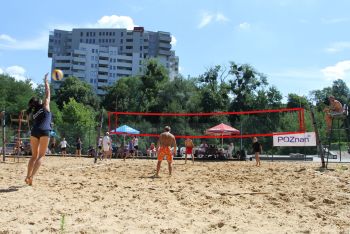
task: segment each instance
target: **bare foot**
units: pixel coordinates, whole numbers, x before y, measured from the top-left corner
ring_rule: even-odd
[[[27,184],[30,186],[32,186],[32,177],[26,177],[25,182]]]

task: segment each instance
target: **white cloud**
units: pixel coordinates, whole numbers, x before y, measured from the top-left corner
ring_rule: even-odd
[[[3,41],[12,43],[16,42],[16,40],[10,36],[5,34],[0,34],[0,41]]]
[[[0,34],[0,50],[47,50],[49,35],[49,31],[54,29],[67,30],[71,30],[74,28],[122,28],[133,29],[133,27],[138,26],[134,22],[132,18],[127,16],[110,15],[112,16],[104,16],[102,17],[94,23],[90,23],[81,25],[67,24],[50,25],[46,30],[36,37],[27,39],[16,39],[8,35],[4,34]]]
[[[200,29],[206,26],[212,22],[227,22],[230,20],[226,16],[221,13],[213,13],[205,12],[203,13],[202,14],[201,19],[199,24],[198,27]]]
[[[134,22],[132,18],[128,16],[124,16],[112,15],[110,16],[104,16],[100,18],[97,22],[97,23],[91,25],[92,27],[101,28],[126,28],[130,30],[137,26]]]
[[[241,23],[240,23],[238,27],[242,30],[249,30],[251,26],[249,23],[245,22]]]
[[[26,73],[26,69],[20,66],[16,65],[13,66],[12,66],[2,69],[1,67],[0,70],[0,74],[6,74],[14,78],[18,81],[24,81],[28,79],[29,79]],[[31,80],[30,83],[31,83],[33,88],[35,88],[39,85]]]
[[[15,39],[10,36],[2,34],[0,40],[0,49],[7,50],[47,50],[48,42],[48,32],[42,32],[38,37],[30,39],[19,40]]]
[[[350,60],[345,60],[339,62],[333,66],[330,66],[326,67],[323,69],[321,71],[326,79],[330,80],[343,79],[350,79]]]
[[[174,37],[176,36],[171,35],[171,45],[174,46],[176,45],[177,41],[178,40]]]
[[[221,13],[217,13],[215,17],[215,20],[218,22],[228,22],[229,20],[229,18],[228,18]]]
[[[326,48],[326,52],[331,53],[335,53],[343,51],[343,50],[350,49],[350,41],[345,41],[341,42],[336,42],[331,44],[330,47]]]
[[[24,75],[26,74],[26,70],[23,67],[16,65],[1,69],[0,67],[0,73],[3,74],[7,74],[12,77],[19,81],[24,81],[28,78]]]

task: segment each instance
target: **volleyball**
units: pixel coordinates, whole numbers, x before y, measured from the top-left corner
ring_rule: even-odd
[[[62,80],[63,76],[63,72],[62,71],[58,69],[54,69],[52,73],[52,79],[56,81],[58,81]]]

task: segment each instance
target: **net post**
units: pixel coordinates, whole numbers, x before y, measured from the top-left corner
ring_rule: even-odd
[[[5,118],[5,111],[2,111],[0,114],[2,122],[2,138],[3,148],[2,146],[3,161],[5,162],[6,157],[5,155],[6,151],[5,138],[5,125],[6,127]]]

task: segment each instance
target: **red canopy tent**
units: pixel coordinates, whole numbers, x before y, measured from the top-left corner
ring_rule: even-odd
[[[240,134],[240,131],[230,126],[223,123],[220,124],[206,130],[206,134],[209,135],[215,135],[220,136],[229,135],[233,135]],[[222,147],[223,145],[223,136],[222,138]]]

